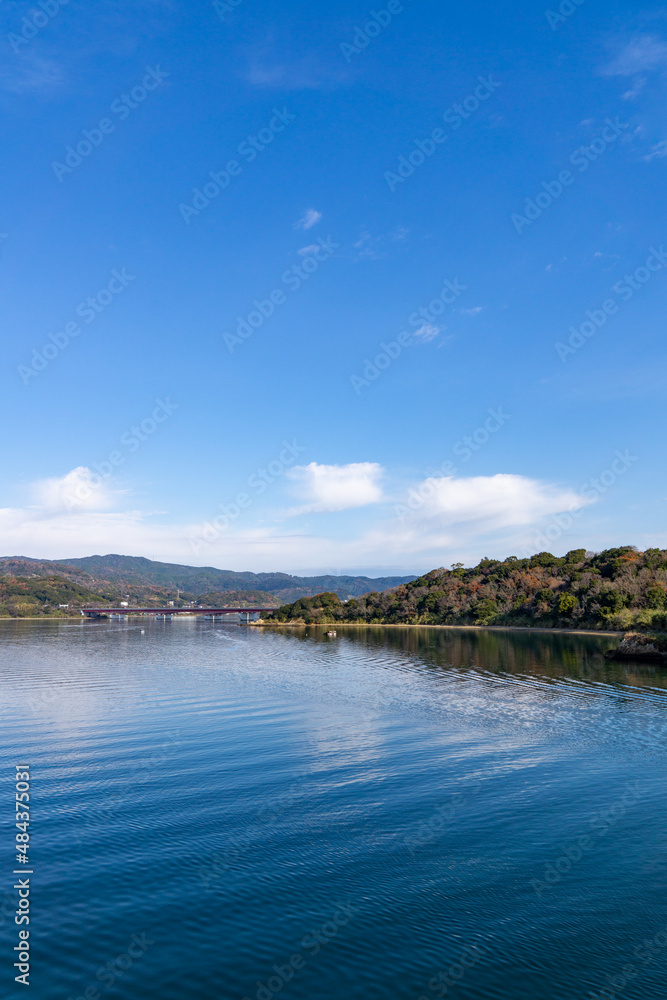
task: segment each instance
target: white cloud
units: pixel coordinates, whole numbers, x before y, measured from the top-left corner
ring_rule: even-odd
[[[662,65],[667,65],[667,44],[654,35],[639,35],[626,44],[609,65],[604,68],[603,73],[607,75],[614,75],[629,76],[652,69]]]
[[[98,474],[83,466],[74,469],[62,477],[41,480],[34,484],[33,491],[37,510],[46,516],[51,512],[81,510],[100,510],[110,508],[121,491],[110,490],[108,483]]]
[[[10,62],[5,61],[0,70],[0,86],[7,91],[19,94],[27,92],[50,92],[60,88],[64,82],[64,74],[61,66],[54,61],[37,56],[34,51],[24,51],[20,59],[15,59]]]
[[[635,80],[631,89],[622,94],[622,99],[628,101],[635,100],[641,93],[645,86],[647,81],[645,77],[640,77]]]
[[[321,249],[321,244],[312,244],[314,245],[309,245],[298,250],[299,255],[307,255],[315,253]]]
[[[319,54],[312,52],[301,58],[290,55],[288,40],[273,37],[246,50],[247,68],[243,75],[247,82],[253,86],[265,88],[276,87],[283,91],[288,90],[318,89],[333,86],[344,82],[348,74],[345,66],[334,59],[322,59]]]
[[[425,323],[414,332],[414,336],[426,344],[439,334],[441,328],[435,325],[429,323]]]
[[[384,237],[380,236],[374,237],[367,231],[363,231],[359,239],[353,245],[359,252],[355,258],[356,261],[366,259],[377,260],[387,255],[381,248]]]
[[[404,572],[419,572],[460,559],[471,565],[484,554],[502,557],[534,544],[537,528],[544,528],[553,515],[592,503],[574,491],[517,475],[503,474],[465,478],[438,478],[417,483],[403,503],[404,516],[400,517],[381,492],[382,466],[373,462],[323,466],[315,463],[292,470],[292,479],[305,505],[288,513],[292,517],[318,512],[347,511],[333,533],[315,534],[297,523],[288,529],[283,516],[272,518],[256,497],[236,520],[221,519],[219,527],[171,521],[162,513],[105,509],[122,495],[108,478],[100,482],[83,466],[62,477],[43,480],[32,488],[39,505],[0,509],[0,547],[5,553],[55,559],[113,552],[190,565],[210,565],[237,570],[298,572],[336,566],[344,573],[348,567],[403,567]],[[353,508],[372,508],[362,515],[365,522],[372,516],[372,527],[361,530]],[[210,498],[211,523],[219,512],[219,498]],[[562,549],[577,547],[573,539],[564,535]],[[585,519],[577,520],[578,532],[587,532]],[[580,544],[592,544],[589,537]]]
[[[415,521],[432,532],[434,528],[448,529],[465,527],[474,533],[486,533],[504,528],[535,525],[543,518],[576,507],[582,507],[592,502],[572,491],[513,474],[497,474],[489,477],[474,477],[457,479],[452,477],[425,480],[415,488],[412,495],[420,498],[418,502],[413,501]]]
[[[647,162],[651,162],[653,159],[657,159],[667,157],[667,140],[663,140],[653,145],[650,152],[642,158]]]
[[[309,208],[301,219],[295,224],[294,228],[305,230],[309,230],[319,222],[322,218],[322,213],[315,210],[316,209]]]
[[[354,463],[342,466],[332,465],[323,465],[313,462],[306,466],[296,467],[288,474],[296,483],[299,495],[305,502],[304,506],[289,512],[293,516],[303,513],[337,511],[379,503],[382,498],[382,490],[379,482],[383,473],[382,467],[376,463]]]

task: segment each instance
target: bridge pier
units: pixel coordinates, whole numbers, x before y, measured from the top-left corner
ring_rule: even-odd
[[[239,611],[239,624],[244,625],[248,625],[252,621],[258,621],[260,617],[260,612]]]

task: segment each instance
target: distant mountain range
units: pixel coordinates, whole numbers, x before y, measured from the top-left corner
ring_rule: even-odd
[[[371,591],[384,591],[414,580],[415,576],[371,578],[360,576],[334,576],[299,577],[281,573],[250,573],[156,562],[145,558],[111,554],[53,561],[16,556],[0,558],[0,615],[26,615],[33,612],[41,613],[40,605],[59,603],[106,603],[129,599],[130,604],[159,605],[167,600],[214,605],[224,601],[242,605],[263,604],[274,607],[326,591],[337,594],[341,599],[360,596]]]

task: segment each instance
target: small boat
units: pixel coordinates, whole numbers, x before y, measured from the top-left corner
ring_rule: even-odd
[[[128,616],[124,614],[117,614],[113,613],[109,615],[109,619],[112,620],[126,621]]]
[[[173,617],[171,614],[157,614],[155,615],[156,621],[171,621]]]
[[[325,634],[329,637],[336,637],[337,634],[335,630],[330,630]]]

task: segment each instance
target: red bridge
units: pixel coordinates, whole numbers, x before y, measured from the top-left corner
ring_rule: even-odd
[[[227,608],[185,607],[178,608],[170,607],[141,607],[137,608],[123,607],[103,607],[99,608],[81,608],[81,614],[90,617],[99,617],[113,615],[167,615],[171,616],[180,615],[216,615],[237,614],[246,615],[257,614],[262,615],[277,610],[276,608]]]

